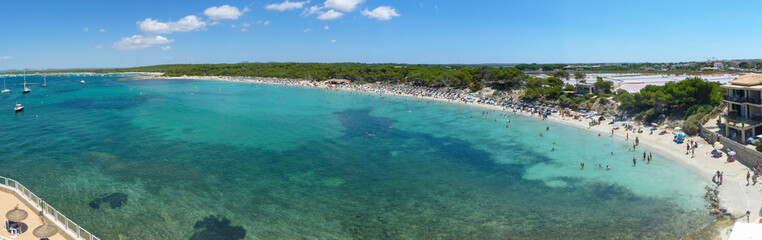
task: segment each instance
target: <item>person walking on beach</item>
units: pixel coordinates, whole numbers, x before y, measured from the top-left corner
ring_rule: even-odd
[[[629,133],[626,133],[626,141],[630,140],[629,139]]]
[[[749,171],[747,171],[747,175],[746,178],[747,182],[747,186],[751,184],[750,183],[749,181],[751,176]],[[760,216],[762,216],[761,214]]]
[[[690,153],[690,145],[686,145],[686,155]]]

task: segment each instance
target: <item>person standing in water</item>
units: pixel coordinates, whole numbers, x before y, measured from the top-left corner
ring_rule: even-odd
[[[633,157],[633,166],[636,166],[636,159],[637,158]]]

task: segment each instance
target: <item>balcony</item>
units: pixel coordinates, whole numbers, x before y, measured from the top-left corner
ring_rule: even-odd
[[[724,96],[723,99],[727,101],[730,101],[740,103],[747,103],[758,104],[762,104],[762,99],[758,98],[743,97],[733,96]]]
[[[748,118],[744,116],[737,114],[732,113],[725,116],[727,124],[732,127],[742,129],[746,129],[759,126],[762,126],[762,116],[757,115],[751,118]]]

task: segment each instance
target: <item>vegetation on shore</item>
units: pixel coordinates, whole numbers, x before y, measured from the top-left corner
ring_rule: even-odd
[[[649,121],[676,114],[682,114],[684,120],[683,129],[687,134],[696,134],[698,130],[698,124],[700,119],[710,112],[716,106],[722,103],[723,92],[718,82],[709,82],[697,77],[691,77],[679,82],[669,82],[662,86],[657,86],[649,85],[642,89],[637,93],[631,94],[623,90],[618,90],[614,99],[620,103],[619,109],[625,111],[632,113],[636,113],[635,117]]]
[[[322,81],[330,79],[346,79],[356,82],[373,82],[402,83],[423,86],[441,87],[468,88],[479,91],[484,85],[499,89],[510,89],[520,86],[527,77],[523,72],[515,68],[484,66],[475,67],[463,65],[421,65],[387,64],[335,63],[241,63],[239,64],[190,64],[160,65],[119,69],[99,70],[95,72],[163,72],[167,76],[233,76],[268,77],[315,80]]]
[[[267,77],[316,80],[321,81],[329,79],[347,79],[357,83],[376,82],[435,87],[448,87],[478,91],[485,87],[503,91],[516,90],[522,92],[520,100],[545,102],[576,109],[590,109],[594,106],[618,104],[618,109],[622,114],[631,116],[648,121],[655,121],[676,115],[683,116],[685,131],[690,134],[696,134],[698,121],[715,107],[721,103],[722,93],[718,83],[708,82],[696,77],[677,82],[670,82],[663,86],[648,86],[636,93],[629,93],[623,90],[612,93],[613,83],[598,77],[593,84],[596,90],[594,95],[575,95],[575,86],[563,82],[572,78],[577,82],[583,82],[587,79],[584,72],[577,71],[572,74],[564,70],[556,70],[551,77],[543,78],[531,77],[521,70],[550,69],[564,68],[564,64],[519,64],[514,67],[453,65],[364,64],[358,63],[241,63],[237,64],[174,64],[115,69],[88,70],[95,73],[118,72],[163,72],[165,76],[234,76]]]

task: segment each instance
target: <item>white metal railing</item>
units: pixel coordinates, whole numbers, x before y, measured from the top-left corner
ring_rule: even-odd
[[[101,240],[97,237],[96,237],[75,223],[45,202],[17,181],[9,178],[0,176],[0,187],[5,187],[15,191],[26,201],[31,205],[37,209],[34,210],[49,214],[53,222],[64,228],[63,230],[67,232],[71,235],[86,240]],[[2,237],[1,236],[0,240],[7,240]]]

